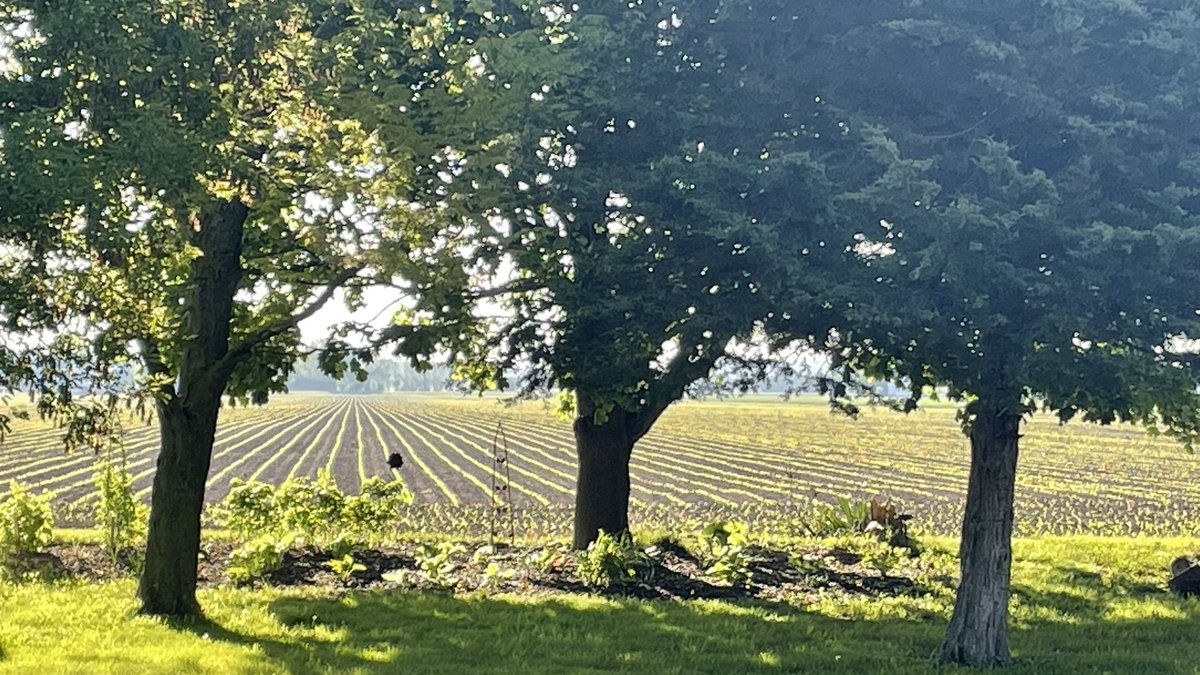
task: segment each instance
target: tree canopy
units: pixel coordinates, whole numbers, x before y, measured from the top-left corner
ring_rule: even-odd
[[[223,397],[260,403],[283,388],[303,349],[296,326],[340,293],[356,307],[366,286],[391,287],[407,301],[371,347],[356,347],[348,325],[333,335],[316,361],[325,372],[361,371],[382,343],[423,371],[442,354],[474,388],[514,388],[525,396],[571,391],[579,469],[574,544],[628,528],[629,455],[667,407],[719,367],[761,376],[761,357],[796,341],[829,355],[845,376],[828,393],[845,400],[862,376],[907,386],[910,410],[933,385],[960,401],[973,455],[961,552],[963,580],[942,659],[988,665],[1006,662],[1013,499],[1021,420],[1036,408],[1100,423],[1130,420],[1194,443],[1200,430],[1196,353],[1200,239],[1200,15],[1189,3],[1061,0],[797,3],[781,0],[638,0],[587,5],[360,1],[177,2],[0,0],[7,55],[0,78],[0,328],[22,338],[0,345],[0,391],[33,386],[54,413],[82,380],[103,393],[112,376],[135,373],[158,413],[162,438],[141,599],[149,613],[193,614],[199,520],[216,422]]]
[[[218,409],[223,396],[260,402],[283,386],[301,347],[296,325],[331,299],[340,286],[353,306],[365,284],[392,284],[405,266],[435,261],[440,204],[421,200],[447,139],[423,132],[433,113],[452,118],[451,103],[471,74],[454,47],[456,26],[415,8],[292,1],[249,3],[180,2],[167,5],[110,0],[59,5],[35,2],[0,3],[0,17],[12,36],[12,66],[0,82],[3,183],[0,187],[0,230],[10,255],[31,281],[18,294],[26,308],[46,304],[66,319],[84,322],[91,356],[99,363],[136,363],[155,399],[164,444],[155,477],[148,555],[140,591],[144,610],[176,615],[198,611],[194,597],[200,510]],[[484,21],[476,14],[466,13],[459,24]]]
[[[432,294],[383,339],[397,341],[399,354],[428,355],[432,344],[453,354],[461,370],[477,387],[504,386],[518,373],[517,389],[528,396],[559,388],[574,393],[576,445],[581,461],[576,506],[576,544],[583,547],[601,530],[627,529],[628,459],[633,446],[667,408],[723,360],[738,360],[737,344],[751,340],[770,321],[823,336],[832,323],[821,303],[777,315],[765,289],[779,286],[765,278],[780,266],[768,263],[785,239],[820,241],[824,234],[779,216],[803,212],[816,164],[810,160],[814,137],[798,133],[803,120],[788,113],[751,64],[762,57],[742,13],[750,10],[757,21],[774,21],[767,12],[746,4],[707,1],[602,3],[593,7],[543,12],[536,46],[510,41],[487,53],[487,69],[494,92],[517,88],[527,99],[507,137],[512,149],[504,162],[474,167],[470,188],[491,184],[497,197],[474,215],[463,260],[465,278],[475,281],[464,297],[480,299],[467,329],[459,305]],[[814,299],[829,278],[788,269],[807,279]],[[512,52],[534,48],[542,54],[532,65]],[[821,120],[815,126],[838,134],[836,120]],[[487,101],[488,86],[476,90]]]
[[[963,424],[972,441],[972,463],[962,548],[963,581],[942,659],[991,665],[1008,660],[1007,609],[1014,480],[1020,420],[1035,408],[1102,423],[1133,421],[1166,431],[1192,445],[1198,429],[1196,355],[1182,338],[1197,335],[1196,267],[1183,262],[1197,253],[1195,146],[1195,12],[1175,4],[989,3],[937,2],[903,7],[869,2],[851,12],[826,5],[806,16],[801,49],[810,69],[777,69],[779,88],[804,93],[815,90],[841,110],[850,129],[841,148],[823,157],[831,178],[820,214],[854,228],[856,241],[845,246],[848,289],[834,339],[847,370],[904,382],[914,391],[913,405],[926,386],[948,385],[951,397],[964,401]]]

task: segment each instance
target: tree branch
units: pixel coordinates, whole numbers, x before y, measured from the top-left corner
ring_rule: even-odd
[[[361,265],[345,269],[328,282],[316,299],[297,313],[256,330],[231,347],[219,364],[223,372],[231,372],[236,365],[249,356],[254,348],[297,327],[299,323],[312,316],[318,311],[332,298],[336,291],[357,275],[366,266]]]
[[[471,300],[488,299],[514,293],[529,292],[541,289],[543,286],[532,280],[520,280],[520,281],[505,285],[493,288],[470,291],[466,293],[465,297]]]
[[[169,401],[176,400],[176,393],[174,385],[175,374],[171,372],[162,359],[156,341],[148,337],[135,338],[135,342],[141,352],[142,359],[147,371],[152,378],[162,382],[161,391],[167,395]]]
[[[711,344],[695,345],[688,351],[681,350],[673,357],[660,378],[653,382],[647,395],[645,408],[631,420],[630,432],[635,440],[641,439],[653,426],[670,405],[681,398],[689,385],[707,375],[715,365],[722,353],[712,353]],[[695,356],[699,347],[704,347],[703,355]]]

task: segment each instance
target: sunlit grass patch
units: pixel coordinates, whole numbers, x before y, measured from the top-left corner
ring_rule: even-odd
[[[877,597],[831,594],[807,605],[754,601],[645,601],[584,595],[461,595],[382,591],[343,594],[313,588],[267,589],[215,588],[200,592],[209,620],[184,626],[135,615],[134,583],[130,580],[101,584],[0,585],[0,672],[147,673],[550,673],[573,672],[686,673],[930,673],[952,601],[948,593]],[[1071,537],[1017,540],[1013,614],[1014,673],[1200,673],[1200,657],[1190,647],[1200,624],[1200,601],[1180,600],[1164,591],[1165,567],[1176,552],[1200,549],[1200,540]],[[930,555],[944,556],[949,541],[927,542]]]

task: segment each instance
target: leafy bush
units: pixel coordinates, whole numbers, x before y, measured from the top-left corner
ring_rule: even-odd
[[[24,486],[14,481],[9,484],[9,494],[0,501],[0,554],[29,553],[40,552],[51,542],[52,534],[53,514],[48,497],[35,495]]]
[[[354,573],[364,571],[367,569],[365,565],[358,563],[351,554],[347,554],[341,557],[330,560],[326,565],[341,581],[346,582],[350,581]]]
[[[214,509],[214,517],[221,526],[228,528],[236,540],[247,541],[265,532],[277,529],[279,525],[277,517],[275,489],[272,485],[255,481],[248,482],[235,477],[231,482],[231,488],[225,499]]]
[[[635,545],[631,537],[626,533],[617,538],[602,530],[598,536],[578,558],[578,573],[581,580],[589,586],[605,588],[624,585],[640,578],[647,578],[652,568],[652,561],[644,552]]]
[[[705,561],[707,565],[705,572],[732,585],[744,584],[752,579],[752,572],[749,566],[750,558],[747,548],[749,543],[746,524],[721,521],[706,526],[701,533]]]
[[[515,578],[517,574],[515,570],[502,567],[497,561],[489,561],[482,571],[482,579],[480,583],[480,589],[493,589],[501,587],[503,584]]]
[[[124,464],[118,465],[106,460],[97,465],[94,482],[97,489],[96,524],[100,531],[104,548],[114,559],[123,551],[139,549],[147,533],[149,509],[136,498],[133,488],[133,477]]]
[[[891,502],[869,501],[852,501],[843,497],[839,499],[836,505],[828,505],[818,508],[809,533],[819,536],[832,536],[842,534],[870,534],[882,541],[886,541],[892,545],[916,550],[916,542],[908,536],[907,523],[911,516],[898,513],[897,509]]]
[[[817,508],[811,528],[813,534],[817,536],[832,536],[840,534],[862,532],[870,520],[870,503],[862,500],[854,501],[844,497],[840,497],[835,505],[823,505]]]
[[[453,575],[459,566],[453,560],[453,556],[465,553],[466,549],[460,544],[449,542],[425,543],[420,546],[415,557],[418,568],[427,581],[434,585],[451,587],[454,583]]]
[[[237,583],[245,583],[262,578],[277,570],[281,566],[284,556],[295,542],[291,537],[277,537],[270,535],[263,535],[236,548],[231,554],[227,571],[231,579]]]
[[[388,525],[397,520],[400,508],[411,502],[411,496],[398,481],[388,482],[375,478],[364,482],[360,495],[348,495],[342,492],[330,472],[321,471],[316,480],[305,478],[291,478],[277,489],[264,483],[235,480],[227,497],[215,510],[215,518],[219,524],[230,529],[235,539],[248,541],[265,534],[281,537],[292,534],[299,544],[309,544],[329,550],[340,556],[350,553],[364,542],[380,540]]]
[[[278,524],[284,531],[294,533],[306,543],[316,545],[333,540],[343,533],[343,514],[346,498],[329,471],[321,470],[315,480],[304,478],[295,478],[285,481],[275,493],[275,502]]]
[[[400,509],[412,502],[412,496],[399,481],[385,481],[376,477],[368,480],[361,485],[360,495],[348,497],[345,501],[342,513],[342,523],[348,533],[358,539],[366,541],[378,541],[390,525],[395,524]]]

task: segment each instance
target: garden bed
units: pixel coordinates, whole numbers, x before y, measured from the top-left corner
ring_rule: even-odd
[[[308,547],[288,551],[277,568],[249,586],[317,587],[336,591],[401,588],[450,592],[512,593],[533,595],[582,593],[648,599],[751,599],[798,602],[811,601],[830,594],[875,596],[920,595],[943,592],[953,586],[953,559],[944,554],[896,555],[885,570],[878,559],[854,550],[853,542],[846,546],[813,544],[788,548],[747,547],[744,557],[747,578],[735,583],[708,572],[704,561],[682,546],[667,540],[644,548],[648,565],[627,581],[606,586],[586,584],[580,575],[576,554],[562,546],[490,546],[482,543],[438,544],[404,543],[337,554]],[[15,556],[5,567],[16,578],[65,579],[101,581],[133,576],[136,568],[133,556],[123,554],[115,560],[101,547],[90,543],[54,544],[43,553]],[[206,541],[202,549],[199,570],[200,586],[234,586],[227,569],[234,546],[224,541]],[[354,569],[336,574],[337,563],[343,561]]]

